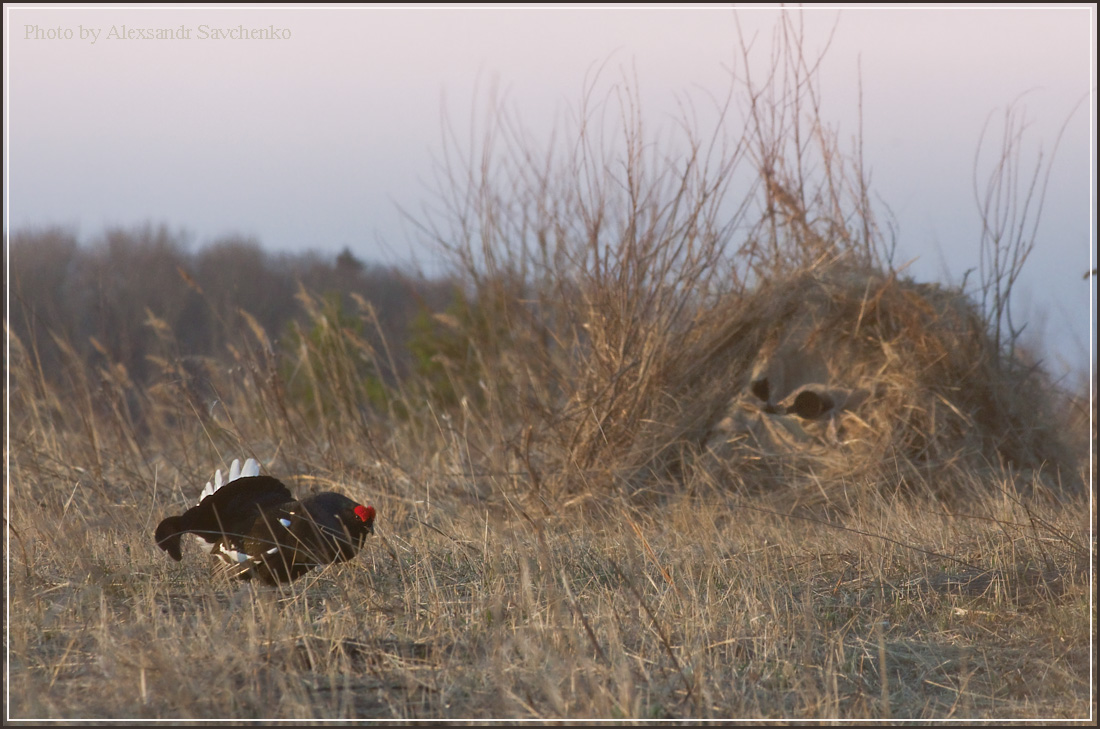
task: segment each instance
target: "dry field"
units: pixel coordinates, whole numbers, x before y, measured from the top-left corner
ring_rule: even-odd
[[[152,526],[194,484],[121,473],[100,484],[68,463],[44,463],[12,473],[9,712],[11,719],[357,719],[816,718],[1087,719],[1092,713],[1088,508],[1083,499],[1025,504],[997,489],[957,510],[923,500],[881,499],[826,522],[779,517],[756,499],[737,499],[703,487],[642,510],[612,499],[522,504],[499,497],[479,498],[474,482],[429,471],[369,478],[347,471],[324,475],[379,508],[378,535],[357,559],[278,589],[230,584],[193,548],[180,567],[152,545]],[[453,457],[461,460],[464,443],[455,440]]]
[[[990,436],[960,402],[924,418],[942,392],[913,380],[893,391],[887,379],[874,397],[837,420],[842,439],[804,433],[792,415],[766,414],[750,403],[722,421],[766,423],[805,435],[787,451],[757,432],[712,428],[702,446],[688,441],[699,415],[683,397],[636,402],[638,383],[610,392],[574,374],[575,393],[560,410],[540,413],[532,399],[518,415],[490,389],[485,399],[429,397],[427,380],[406,382],[372,412],[364,383],[347,377],[362,340],[349,330],[329,330],[292,355],[242,344],[235,367],[207,361],[205,381],[166,357],[158,383],[139,392],[120,369],[70,361],[63,386],[41,378],[30,350],[13,345],[8,542],[9,717],[13,719],[826,719],[1087,719],[1095,714],[1092,669],[1094,506],[1087,494],[1087,420],[1067,401],[1066,452],[1084,454],[1058,471],[979,463]],[[253,456],[297,493],[335,489],[378,509],[377,532],[357,558],[276,589],[231,582],[190,542],[182,563],[171,562],[152,542],[157,521],[190,505],[214,470],[236,456]],[[1000,441],[1042,449],[1062,441],[1032,435]],[[309,370],[309,387],[297,391],[280,373]],[[912,448],[913,435],[933,426],[947,435]],[[905,423],[877,440],[866,426],[892,420]],[[216,383],[217,400],[195,394],[199,382]],[[685,386],[666,370],[662,393]],[[969,435],[960,437],[953,418],[969,417]],[[595,393],[584,409],[572,405],[580,392]],[[739,338],[718,359],[739,358]],[[320,309],[312,308],[319,331],[327,325]]]
[[[154,373],[139,383],[103,341],[89,359],[62,335],[22,340],[9,329],[7,575],[8,718],[28,720],[624,720],[1096,720],[1093,663],[1095,525],[1089,401],[1050,383],[1010,317],[1011,286],[1034,243],[1028,203],[1043,187],[1019,171],[1021,126],[1008,114],[1000,163],[986,198],[982,280],[967,286],[911,281],[894,261],[891,226],[877,221],[860,148],[842,149],[837,130],[821,121],[817,59],[804,57],[795,19],[777,29],[771,69],[750,76],[746,40],[728,99],[713,135],[690,133],[668,149],[648,135],[629,79],[604,94],[594,80],[561,147],[537,148],[510,110],[492,107],[471,142],[445,118],[438,196],[415,221],[443,255],[458,286],[452,307],[424,318],[406,342],[366,337],[379,323],[368,292],[340,300],[301,290],[301,316],[287,332],[267,332],[247,310],[225,312],[192,272],[180,271],[233,344],[212,358],[185,351],[158,311],[145,312],[158,346],[142,360]],[[181,564],[170,561],[152,542],[157,522],[193,503],[204,483],[236,457],[253,457],[297,494],[334,489],[377,508],[376,534],[357,558],[274,589],[230,582],[189,542]],[[809,384],[829,386],[807,408],[795,397]]]

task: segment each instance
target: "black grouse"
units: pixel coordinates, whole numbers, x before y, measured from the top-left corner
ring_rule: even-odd
[[[368,534],[372,534],[376,512],[373,506],[359,504],[339,493],[325,492],[296,501],[286,486],[275,478],[259,475],[259,464],[248,458],[243,468],[235,459],[225,482],[219,469],[212,484],[208,482],[197,505],[178,516],[171,516],[160,522],[155,531],[156,544],[176,561],[182,560],[181,536],[188,532],[197,536],[204,549],[230,565],[236,577],[246,580],[256,578],[269,585],[292,581],[313,568],[354,558]]]

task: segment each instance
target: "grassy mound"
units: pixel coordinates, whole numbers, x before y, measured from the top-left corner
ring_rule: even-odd
[[[719,356],[708,376],[738,387],[708,444],[715,467],[739,488],[776,490],[810,478],[820,484],[869,480],[888,490],[920,490],[950,497],[958,485],[957,474],[991,469],[1042,472],[1048,488],[1078,490],[1082,487],[1079,463],[1064,436],[1065,423],[1055,410],[1056,391],[1040,372],[997,350],[986,322],[971,299],[959,291],[935,284],[922,284],[865,268],[824,266],[760,286],[730,308],[731,330],[753,329],[750,342],[763,342],[752,358]]]

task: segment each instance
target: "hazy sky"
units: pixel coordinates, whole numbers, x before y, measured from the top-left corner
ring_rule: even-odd
[[[736,53],[737,32],[732,9],[716,7],[327,7],[4,6],[5,133],[5,220],[14,229],[60,223],[90,242],[108,226],[156,222],[187,231],[198,246],[230,233],[253,236],[269,249],[338,251],[346,245],[367,261],[431,261],[397,207],[418,211],[432,177],[432,158],[439,150],[442,105],[463,123],[494,83],[536,134],[548,131],[555,117],[576,108],[586,75],[603,62],[608,83],[636,74],[647,120],[669,126],[679,98],[724,94]],[[1037,247],[1017,294],[1045,332],[1052,359],[1083,369],[1089,361],[1091,285],[1081,277],[1095,259],[1095,6],[1025,8],[814,7],[804,10],[809,50],[821,49],[840,13],[835,36],[822,69],[826,119],[839,125],[842,140],[856,134],[857,71],[862,68],[864,153],[874,190],[898,217],[899,260],[917,259],[909,271],[922,280],[955,280],[978,263],[979,220],[971,186],[974,156],[984,123],[1021,95],[1028,120],[1024,160],[1033,160],[1040,144],[1049,156],[1061,125],[1070,118],[1052,173]],[[739,18],[747,34],[762,31],[755,48],[766,55],[778,8],[741,8]],[[173,40],[142,39],[140,30],[183,27],[187,37]],[[243,28],[280,36],[254,39],[215,38],[216,31]]]

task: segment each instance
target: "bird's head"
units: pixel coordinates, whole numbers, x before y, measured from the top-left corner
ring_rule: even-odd
[[[373,525],[376,514],[376,509],[372,506],[366,506],[359,504],[354,507],[355,516],[365,525],[365,529],[370,533],[374,533]]]

